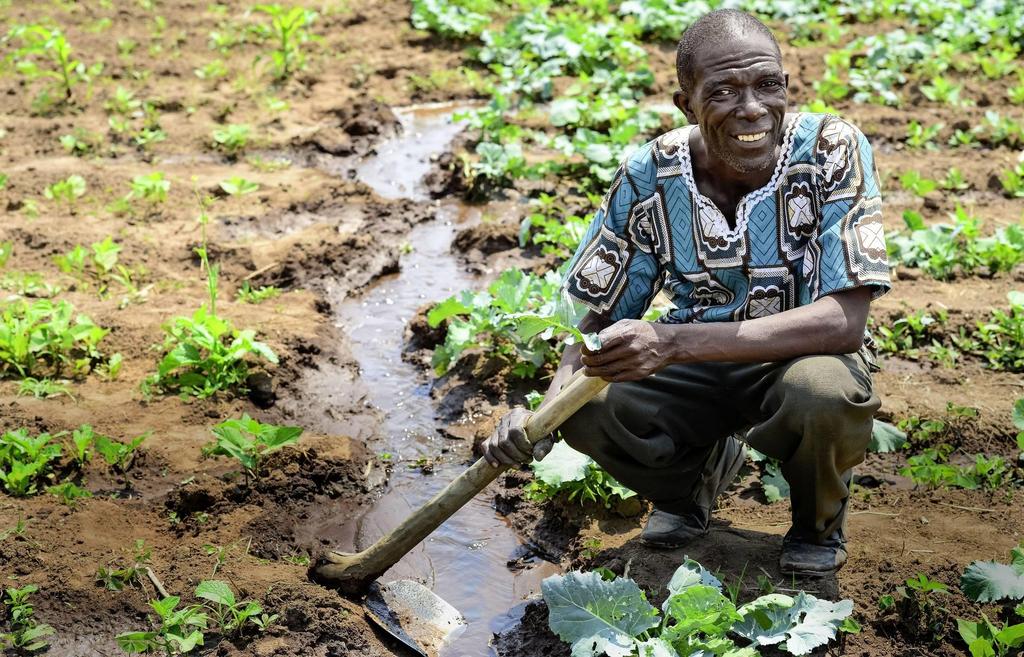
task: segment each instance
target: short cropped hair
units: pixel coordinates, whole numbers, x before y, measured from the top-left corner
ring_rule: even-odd
[[[693,67],[693,55],[705,44],[714,39],[747,31],[760,34],[770,39],[780,60],[781,60],[781,51],[774,35],[770,29],[755,17],[748,13],[733,9],[719,9],[704,15],[685,29],[678,43],[676,61],[678,82],[681,90],[690,92],[695,82],[696,72]]]

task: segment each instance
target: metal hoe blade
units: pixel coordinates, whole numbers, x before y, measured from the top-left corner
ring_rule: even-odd
[[[445,644],[465,627],[466,622],[458,610],[424,586],[412,580],[397,580],[381,586],[376,582],[371,584],[364,603],[364,608],[369,618],[396,639],[422,657],[436,655]]]

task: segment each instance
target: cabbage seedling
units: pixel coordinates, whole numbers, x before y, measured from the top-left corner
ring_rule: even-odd
[[[246,179],[238,176],[234,176],[219,183],[219,187],[225,192],[233,196],[243,196],[257,191],[260,187],[258,183]]]
[[[302,45],[314,39],[307,29],[318,16],[317,12],[301,7],[285,7],[277,3],[257,5],[254,10],[268,15],[271,19],[271,29],[277,47],[269,53],[275,70],[275,78],[279,80],[288,79],[295,71],[305,67],[305,57],[302,51]]]
[[[214,426],[211,430],[216,437],[215,441],[204,450],[209,454],[226,455],[236,458],[244,468],[247,482],[250,477],[258,480],[263,459],[269,454],[298,441],[304,429],[298,427],[277,426],[270,424],[264,424],[252,418],[246,413],[239,419],[231,419]]]

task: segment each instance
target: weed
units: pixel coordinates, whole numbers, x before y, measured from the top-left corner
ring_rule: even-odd
[[[10,632],[0,632],[0,647],[9,647],[19,651],[31,652],[45,648],[50,644],[46,637],[54,635],[56,631],[50,625],[37,622],[34,617],[34,608],[28,599],[31,594],[35,593],[39,590],[37,586],[30,584],[20,588],[6,588],[3,601],[9,620]]]
[[[298,441],[303,431],[300,427],[279,426],[261,423],[244,413],[241,419],[231,419],[214,426],[211,430],[217,439],[203,450],[208,454],[232,456],[237,459],[244,468],[247,482],[250,477],[258,480],[263,459],[269,454]]]

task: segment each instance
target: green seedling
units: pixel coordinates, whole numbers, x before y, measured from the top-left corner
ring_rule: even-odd
[[[497,4],[490,0],[473,0],[469,2],[452,3],[439,0],[413,0],[411,22],[416,29],[431,31],[448,38],[461,39],[478,35],[490,24],[492,19],[487,13],[498,9]]]
[[[1007,294],[1010,306],[1008,311],[993,309],[989,320],[985,322],[977,322],[974,331],[968,332],[962,331],[960,335],[953,338],[955,344],[964,351],[984,358],[993,369],[1015,372],[1024,371],[1024,292],[1012,291]]]
[[[103,143],[103,138],[99,135],[80,128],[75,128],[71,134],[62,135],[59,140],[63,148],[70,154],[77,157],[83,157],[89,155],[95,155],[99,150]]]
[[[62,455],[61,447],[48,432],[32,437],[26,428],[21,429],[5,432],[0,438],[0,482],[9,494],[22,497],[34,494],[40,485],[53,477],[52,471]]]
[[[262,630],[278,619],[277,614],[269,616],[263,613],[263,607],[256,601],[238,601],[230,587],[226,582],[215,580],[201,581],[195,591],[196,597],[206,601],[204,605],[224,635],[229,636],[237,635],[244,631],[247,623],[255,625]]]
[[[1004,170],[1000,177],[1000,182],[1007,196],[1018,198],[1024,198],[1024,162],[1011,169]]]
[[[136,437],[126,444],[101,435],[95,435],[93,444],[95,449],[118,474],[124,475],[130,468],[135,459],[138,447],[150,436],[152,432],[147,432]]]
[[[67,481],[59,484],[47,487],[46,492],[59,498],[62,503],[71,508],[75,508],[79,499],[92,497],[92,493],[72,482]]]
[[[181,599],[175,595],[158,600],[154,600],[149,603],[157,617],[154,630],[129,632],[117,635],[116,640],[120,648],[131,654],[159,652],[169,656],[177,654],[185,654],[204,644],[204,631],[208,626],[208,617],[200,605],[190,605],[178,609]]]
[[[30,396],[40,399],[45,399],[65,395],[71,399],[75,399],[68,386],[67,382],[54,381],[46,378],[38,379],[31,377],[27,377],[19,383],[18,396]]]
[[[908,147],[917,149],[924,148],[931,150],[937,150],[937,146],[936,139],[944,127],[944,123],[934,124],[926,127],[920,124],[915,120],[912,120],[908,125],[908,129],[906,142]]]
[[[928,99],[934,102],[954,106],[961,106],[965,104],[960,97],[962,89],[962,85],[955,85],[941,75],[932,78],[931,83],[921,86],[921,92]]]
[[[918,573],[915,577],[907,578],[904,583],[896,588],[894,593],[882,596],[879,601],[879,608],[881,612],[894,611],[900,616],[901,623],[911,628],[916,635],[929,638],[934,641],[941,642],[946,634],[950,611],[942,605],[943,598],[949,595],[949,589],[945,584],[931,579],[923,573]]]
[[[241,419],[231,419],[216,425],[211,429],[217,439],[204,450],[209,454],[232,456],[238,460],[244,469],[247,483],[250,477],[258,480],[263,459],[269,454],[298,441],[303,431],[301,427],[287,427],[261,423],[244,413]]]
[[[134,542],[130,564],[123,568],[117,568],[112,565],[98,568],[95,579],[97,583],[101,584],[107,589],[113,591],[120,591],[126,588],[141,585],[142,579],[152,559],[152,550],[146,546],[144,540],[139,539]]]
[[[238,176],[234,176],[219,183],[220,189],[232,196],[243,196],[258,191],[259,187],[258,183],[246,179]]]
[[[141,174],[134,177],[131,182],[131,190],[128,199],[142,199],[148,202],[153,206],[166,201],[170,189],[171,183],[167,180],[162,172],[157,171],[149,174]]]
[[[140,110],[142,106],[142,102],[136,98],[133,92],[120,86],[118,86],[112,96],[103,104],[108,113],[127,116]]]
[[[55,630],[50,625],[37,622],[34,617],[34,608],[29,600],[29,596],[39,590],[37,586],[30,584],[20,588],[11,587],[6,589],[3,601],[9,620],[10,632],[0,632],[0,647],[7,648],[12,648],[16,651],[32,652],[46,648],[50,644],[46,638],[55,634]]]
[[[539,211],[526,217],[520,225],[519,241],[522,248],[532,243],[541,246],[543,255],[554,255],[563,261],[570,258],[577,248],[593,217],[589,216],[583,218],[569,214],[555,202],[554,197],[542,193],[537,204]]]
[[[76,313],[74,307],[66,301],[53,302],[45,298],[30,302],[19,299],[0,306],[0,376],[15,376],[22,378],[44,374],[57,377],[68,371],[73,376],[81,376],[104,360],[98,349],[99,344],[109,331],[96,325],[84,314]]]
[[[23,44],[8,57],[13,60],[17,71],[30,80],[44,79],[50,83],[38,94],[33,102],[34,109],[39,112],[45,112],[56,106],[73,103],[75,99],[74,90],[82,83],[88,83],[103,70],[102,62],[87,66],[72,55],[72,48],[61,31],[37,25],[18,25],[12,28],[6,38],[19,40]]]
[[[910,191],[918,196],[923,197],[938,188],[938,182],[934,180],[922,177],[920,173],[914,170],[909,170],[900,176],[900,182],[904,189]]]
[[[951,167],[947,172],[945,179],[942,182],[943,189],[954,191],[960,191],[969,189],[970,185],[964,178],[962,172],[957,167]]]
[[[258,304],[264,301],[278,297],[281,293],[280,289],[274,286],[261,286],[257,288],[251,287],[248,281],[244,281],[237,292],[237,299],[243,303]]]
[[[194,69],[194,75],[201,80],[216,80],[228,76],[230,72],[223,60],[216,59]]]
[[[305,57],[302,46],[316,38],[308,30],[318,16],[316,12],[302,7],[286,7],[279,4],[262,4],[254,7],[254,11],[260,12],[269,16],[271,20],[270,28],[276,46],[269,54],[274,70],[275,79],[286,80],[305,66]]]
[[[229,124],[221,128],[213,129],[212,136],[214,147],[225,152],[229,157],[237,157],[238,154],[245,149],[249,142],[251,136],[252,130],[249,125],[241,124]]]
[[[43,192],[45,197],[50,200],[58,202],[64,202],[73,212],[75,202],[86,193],[86,182],[80,175],[74,174],[64,180],[56,182],[46,187]]]

